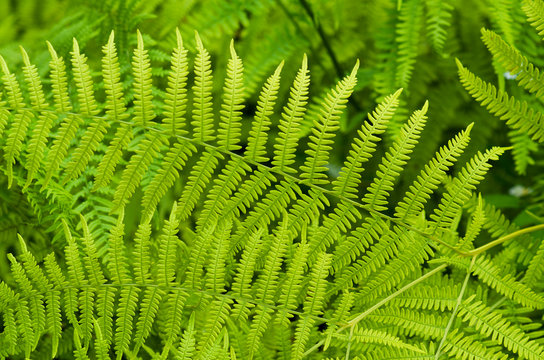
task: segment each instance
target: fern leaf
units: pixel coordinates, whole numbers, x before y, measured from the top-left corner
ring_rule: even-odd
[[[6,142],[4,148],[4,158],[7,166],[8,184],[8,188],[10,188],[13,180],[13,166],[22,149],[25,136],[29,125],[33,117],[32,113],[26,110],[20,87],[14,74],[10,72],[4,58],[0,56],[0,65],[4,74],[2,77],[7,94],[9,107],[15,111],[15,115],[7,134]]]
[[[185,129],[185,118],[187,98],[187,80],[189,71],[188,68],[187,51],[183,46],[181,34],[176,27],[177,46],[173,51],[171,58],[171,70],[168,77],[168,85],[166,89],[166,94],[164,110],[164,118],[163,123],[165,128],[170,135],[174,137],[180,135],[184,136],[188,133]]]
[[[335,335],[335,338],[345,341],[351,341],[356,343],[375,344],[379,344],[387,346],[401,349],[405,349],[420,353],[425,353],[420,348],[404,342],[398,337],[390,334],[384,331],[373,329],[356,329],[351,335],[341,334]]]
[[[332,89],[324,98],[322,107],[317,120],[314,120],[314,125],[310,137],[309,148],[306,152],[307,156],[305,163],[301,168],[302,172],[301,177],[310,183],[317,184],[322,184],[327,183],[326,176],[324,173],[327,169],[329,154],[335,133],[339,128],[339,121],[340,115],[346,104],[356,84],[356,75],[359,65],[358,60],[350,75],[347,76],[337,84],[336,88]]]
[[[270,119],[270,115],[272,115],[280,84],[280,74],[284,64],[282,61],[272,75],[268,79],[263,87],[257,103],[257,109],[248,138],[248,144],[244,155],[251,161],[262,163],[268,161],[268,157],[266,155],[266,147],[267,137],[271,122]]]
[[[204,189],[209,182],[218,163],[219,159],[222,159],[222,155],[214,151],[205,151],[200,157],[196,164],[192,168],[185,184],[180,198],[178,201],[178,211],[176,215],[181,221],[185,220],[191,213]]]
[[[182,339],[180,343],[180,348],[178,351],[177,360],[188,360],[192,359],[194,354],[196,350],[195,329],[195,312],[192,312],[189,321],[187,328],[184,332]]]
[[[146,133],[145,139],[140,142],[140,144],[135,153],[130,159],[128,164],[121,175],[121,180],[115,191],[113,202],[117,208],[121,208],[125,206],[136,189],[145,173],[162,146],[167,146],[167,141],[163,133],[152,131]]]
[[[121,289],[119,302],[116,313],[117,317],[116,321],[115,342],[116,360],[121,360],[124,352],[128,350],[132,335],[133,329],[133,319],[135,315],[138,303],[140,288],[129,286]]]
[[[192,90],[193,94],[193,109],[192,124],[194,131],[193,137],[203,143],[209,142],[214,140],[214,127],[213,104],[212,96],[213,78],[212,74],[210,56],[208,52],[204,47],[198,34],[195,30],[196,46],[198,52],[194,64],[194,68],[195,78]]]
[[[431,41],[432,46],[437,52],[441,53],[443,50],[447,35],[447,29],[451,24],[452,11],[454,7],[449,1],[431,0],[426,0],[425,4],[426,6],[426,26],[427,36]]]
[[[358,132],[358,136],[354,139],[348,156],[342,168],[338,177],[333,182],[333,190],[340,196],[345,196],[349,198],[353,198],[357,197],[358,188],[361,181],[361,172],[364,170],[362,164],[368,161],[371,157],[376,148],[376,144],[380,139],[376,136],[381,134],[385,131],[387,123],[392,117],[399,103],[398,98],[403,90],[401,88],[393,94],[386,97],[376,108],[371,114],[368,114],[368,122],[364,122],[361,128]]]
[[[227,254],[229,247],[229,239],[232,226],[232,221],[228,218],[224,218],[219,221],[215,229],[214,239],[209,256],[209,264],[207,268],[207,272],[205,279],[207,288],[211,290],[215,293],[225,293],[226,275],[226,267]]]
[[[292,87],[291,87],[289,99],[287,104],[283,109],[279,125],[279,133],[276,144],[274,144],[274,157],[272,163],[275,170],[282,172],[297,172],[290,166],[294,163],[295,153],[297,146],[297,135],[300,130],[300,126],[305,110],[308,98],[308,89],[310,80],[306,54],[304,55],[301,67],[298,71]]]
[[[242,61],[235,52],[234,43],[232,39],[230,46],[231,57],[227,66],[227,76],[225,80],[225,85],[223,90],[224,96],[224,101],[221,107],[220,114],[221,114],[218,132],[218,145],[229,151],[239,150],[242,147],[239,145],[241,133],[241,117],[244,106],[243,66]]]
[[[128,116],[125,105],[122,85],[121,80],[120,67],[114,40],[114,34],[112,30],[107,44],[103,46],[102,50],[104,54],[102,61],[102,73],[104,81],[104,86],[106,94],[106,116],[116,123],[121,123],[117,129],[113,139],[109,145],[102,160],[98,166],[93,189],[95,190],[107,185],[113,176],[114,169],[121,158],[123,150],[126,148],[132,136],[132,129],[130,125],[124,122]]]
[[[51,113],[46,111],[49,105],[46,101],[42,88],[42,84],[36,66],[31,64],[28,56],[25,50],[21,46],[21,50],[23,57],[23,61],[25,65],[23,69],[28,90],[30,94],[31,105],[34,110],[38,112],[38,120],[32,132],[31,138],[28,144],[27,151],[26,162],[25,166],[28,171],[27,179],[24,188],[28,187],[36,175],[41,166],[41,162],[46,146],[48,136],[53,123],[54,117]]]
[[[150,184],[145,188],[142,203],[142,217],[145,218],[150,217],[155,211],[156,206],[168,190],[172,186],[186,162],[193,152],[196,152],[196,148],[192,144],[184,142],[176,142],[171,148],[161,162],[161,167],[154,177]]]
[[[167,345],[163,351],[163,355],[166,355],[165,351],[168,351],[170,344],[174,344],[177,340],[181,329],[183,314],[183,310],[186,298],[189,297],[187,293],[179,289],[177,289],[169,293],[167,297],[165,306],[166,320],[164,327],[165,336]],[[194,325],[194,315],[193,317],[193,327]],[[190,325],[191,319],[188,324]]]
[[[431,216],[434,221],[433,228],[433,233],[440,228],[448,229],[451,224],[464,203],[470,199],[471,192],[482,179],[486,173],[491,167],[490,160],[496,160],[505,150],[504,148],[494,147],[482,154],[479,152],[469,161],[454,180],[452,185],[444,195],[440,203]]]
[[[138,353],[139,349],[144,343],[151,331],[161,301],[164,296],[164,291],[156,287],[146,289],[146,290],[139,305],[139,315],[136,324],[136,331],[134,335],[134,343],[135,341],[134,353]]]
[[[544,4],[539,0],[527,0],[523,2],[523,9],[527,16],[528,20],[531,24],[538,32],[539,36],[544,36]]]
[[[368,188],[363,200],[369,207],[375,210],[380,211],[386,210],[388,202],[387,197],[392,189],[393,190],[394,181],[399,175],[407,161],[413,149],[426,122],[426,113],[428,109],[428,103],[426,102],[421,110],[416,110],[401,130],[398,138],[383,158],[372,184]]]
[[[158,246],[159,248],[157,266],[157,282],[165,286],[168,286],[175,281],[176,269],[175,263],[177,251],[177,234],[179,226],[179,220],[176,216],[177,208],[177,204],[174,202],[169,219],[165,221],[162,231],[162,233],[158,240]]]
[[[516,81],[527,90],[531,93],[535,93],[537,97],[542,98],[544,94],[544,77],[539,68],[535,67],[528,59],[512,46],[507,43],[497,34],[490,30],[482,29],[482,39],[493,56],[504,68],[512,74],[516,74]]]
[[[62,122],[45,161],[45,166],[46,172],[43,183],[42,189],[45,189],[56,171],[59,169],[61,163],[66,156],[71,141],[76,135],[77,130],[83,124],[83,119],[79,116],[71,114],[72,108],[68,91],[68,83],[64,60],[58,56],[52,45],[48,42],[49,53],[52,59],[50,62],[51,72],[50,76],[51,80],[55,109],[62,113],[68,113]]]
[[[123,241],[124,229],[124,225],[123,221],[124,217],[124,211],[120,212],[116,226],[112,228],[109,240],[109,268],[113,283],[116,284],[121,284],[130,282],[130,277],[128,272],[127,261],[125,251],[125,246]]]
[[[305,315],[311,315],[313,316],[320,315],[324,300],[327,283],[326,277],[327,277],[332,257],[330,254],[323,253],[319,255],[310,276],[310,281],[306,298],[304,301],[303,310]],[[295,334],[295,340],[292,347],[292,359],[301,360],[307,342],[310,336],[310,331],[315,321],[314,317],[305,316],[300,320],[299,320]]]
[[[151,66],[147,50],[144,47],[143,37],[139,31],[137,31],[137,46],[134,52],[132,63],[132,68],[134,79],[134,124],[141,126],[146,126],[150,125],[155,116],[153,103],[152,102],[152,85]]]
[[[475,296],[472,296],[461,303],[458,316],[475,328],[484,336],[488,336],[502,344],[509,350],[514,352],[527,359],[532,360],[536,360],[541,359],[544,353],[544,348],[534,340],[530,340],[523,331],[505,319],[499,314],[483,304],[482,302],[473,300]]]
[[[506,121],[506,124],[515,129],[519,129],[529,135],[536,141],[540,142],[544,141],[544,124],[542,114],[538,111],[529,107],[528,102],[516,100],[514,97],[511,97],[504,91],[497,90],[495,86],[484,81],[470,72],[457,60],[460,78],[463,85],[473,97],[489,110],[493,114]]]
[[[394,215],[404,221],[406,218],[418,216],[423,209],[426,201],[428,200],[433,192],[444,178],[448,169],[462,153],[464,149],[468,144],[470,139],[470,133],[473,123],[463,131],[458,134],[436,153],[435,157],[427,163],[420,174],[410,187],[403,199],[397,206]]]
[[[423,4],[421,0],[409,0],[401,7],[398,20],[395,39],[398,47],[396,61],[396,69],[395,82],[398,87],[407,87],[410,81],[412,74],[416,57],[418,53],[418,48],[420,33],[423,23]]]

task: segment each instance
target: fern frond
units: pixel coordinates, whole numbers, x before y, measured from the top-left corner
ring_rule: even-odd
[[[22,150],[24,140],[29,125],[32,120],[33,116],[31,112],[25,109],[25,105],[20,87],[15,75],[11,73],[3,57],[0,56],[0,63],[3,73],[2,80],[8,96],[8,103],[11,109],[15,111],[12,123],[7,132],[7,138],[4,147],[4,158],[7,166],[8,188],[10,188],[13,181],[13,165]]]
[[[178,212],[176,215],[181,221],[185,220],[191,213],[204,189],[210,181],[214,171],[218,164],[219,160],[223,158],[221,154],[212,150],[212,151],[206,150],[200,157],[196,164],[192,168],[182,191],[182,193],[178,202]]]
[[[257,110],[252,124],[252,128],[249,133],[248,144],[245,153],[245,155],[249,160],[262,163],[268,161],[268,157],[266,155],[266,144],[271,122],[270,117],[273,113],[275,103],[280,84],[280,74],[284,64],[282,61],[272,75],[268,79],[262,89],[257,104]]]
[[[120,123],[113,138],[108,147],[101,162],[99,163],[95,178],[93,190],[96,190],[108,184],[113,176],[114,170],[121,158],[123,151],[127,146],[132,137],[132,130],[131,126],[123,121],[128,117],[126,109],[121,79],[120,65],[117,56],[117,51],[114,40],[114,34],[112,30],[107,44],[103,46],[102,50],[104,54],[102,61],[102,72],[106,97],[105,110],[106,108],[106,116],[116,123]]]
[[[149,185],[145,188],[142,200],[142,218],[150,217],[155,211],[156,206],[168,190],[172,186],[179,175],[179,173],[183,168],[186,162],[193,152],[196,152],[196,148],[190,143],[182,142],[176,142],[161,161],[161,167],[154,177]]]
[[[45,165],[46,173],[43,182],[42,189],[46,188],[49,182],[55,173],[59,168],[61,163],[66,157],[71,140],[75,137],[78,129],[83,124],[83,119],[79,116],[70,113],[72,109],[68,88],[67,73],[66,75],[64,60],[58,56],[52,45],[48,42],[49,53],[52,59],[50,62],[51,71],[50,75],[54,100],[54,105],[57,111],[69,113],[63,120],[45,160]]]
[[[306,297],[303,306],[303,311],[305,315],[321,315],[327,283],[326,279],[332,258],[331,254],[320,253],[310,275],[310,281]],[[309,340],[311,328],[315,322],[314,318],[309,316],[305,316],[298,322],[295,334],[295,339],[293,344],[291,353],[293,359],[300,360],[304,352],[306,344]]]
[[[489,336],[503,345],[509,350],[514,352],[527,359],[534,360],[541,359],[544,354],[544,347],[527,337],[525,333],[517,327],[505,319],[499,314],[485,305],[480,301],[474,301],[474,296],[465,300],[460,307],[458,316],[470,325],[474,327],[484,336]]]
[[[194,83],[192,90],[193,94],[193,114],[191,123],[194,130],[193,137],[202,143],[213,141],[215,137],[214,132],[214,125],[213,104],[212,95],[213,81],[210,56],[208,52],[204,47],[198,34],[195,30],[196,46],[198,52],[194,62],[194,72],[195,76]]]
[[[501,269],[496,265],[486,256],[481,255],[476,260],[473,266],[473,272],[480,279],[501,294],[524,306],[536,309],[540,309],[544,308],[544,297],[534,291],[526,285],[518,281],[509,274],[505,275],[501,273]],[[468,267],[468,261],[457,261],[453,260],[452,264],[466,268]]]
[[[163,124],[168,133],[172,136],[183,135],[187,134],[185,127],[186,123],[185,119],[187,98],[187,80],[189,72],[188,67],[187,51],[183,46],[181,34],[176,27],[177,46],[173,51],[171,58],[171,69],[168,78],[168,85],[166,89],[166,94],[164,110],[164,117]]]
[[[91,117],[91,123],[82,137],[79,144],[73,153],[70,161],[66,167],[62,184],[66,184],[69,181],[79,176],[84,170],[90,158],[100,143],[107,130],[108,124],[102,117],[94,118],[93,116],[97,115],[99,111],[94,95],[93,82],[90,69],[87,63],[87,57],[83,54],[81,54],[77,40],[73,40],[72,63],[74,76],[74,80],[76,84],[81,115]]]
[[[409,188],[403,199],[397,206],[395,210],[395,216],[399,218],[403,221],[407,218],[418,216],[423,209],[425,203],[444,178],[448,169],[462,153],[464,149],[468,144],[470,140],[470,132],[474,123],[471,123],[467,128],[458,134],[436,153],[433,159],[429,161],[413,183]]]
[[[359,61],[357,61],[350,75],[345,77],[323,98],[322,107],[312,129],[312,134],[309,138],[310,141],[306,153],[307,157],[304,164],[300,168],[302,172],[301,176],[306,182],[317,185],[327,183],[325,172],[326,172],[329,158],[329,154],[335,133],[339,128],[339,118],[356,84],[356,74],[359,67]]]
[[[442,52],[447,36],[447,28],[451,26],[452,10],[454,10],[454,6],[449,1],[433,0],[425,0],[426,10],[426,26],[427,36],[431,41],[433,48],[440,53]]]
[[[229,246],[229,239],[232,227],[232,220],[229,218],[222,218],[217,224],[215,230],[214,239],[209,256],[209,265],[207,268],[207,272],[205,277],[206,287],[216,293],[221,293],[225,292],[226,276],[226,263]]]
[[[239,144],[241,135],[241,126],[242,112],[244,105],[243,65],[234,48],[234,41],[231,39],[230,50],[231,58],[229,59],[227,67],[227,76],[225,80],[225,84],[223,90],[223,101],[220,112],[220,119],[217,140],[219,146],[228,151],[234,151],[242,148]]]
[[[128,286],[121,289],[120,296],[116,313],[117,317],[116,322],[115,340],[114,345],[117,360],[121,360],[124,352],[128,350],[132,335],[133,329],[133,321],[138,305],[140,289],[137,287]]]
[[[29,57],[25,50],[21,47],[24,65],[23,70],[28,90],[30,95],[30,99],[33,110],[38,111],[38,120],[35,125],[27,149],[26,163],[25,166],[28,171],[27,179],[24,188],[28,187],[36,175],[41,166],[41,161],[46,148],[47,139],[54,121],[54,117],[52,113],[46,111],[49,105],[46,101],[42,88],[42,84],[36,66],[30,63]]]
[[[528,18],[528,20],[531,24],[538,32],[539,36],[544,36],[544,4],[539,0],[527,0],[523,2],[523,9]]]
[[[178,351],[177,360],[189,360],[193,358],[194,352],[196,351],[195,344],[196,346],[195,335],[195,312],[192,312],[189,321],[187,328],[184,332],[183,336],[180,343],[180,347]]]
[[[274,156],[272,163],[275,169],[281,172],[297,172],[289,166],[294,163],[295,153],[297,146],[297,135],[300,130],[300,126],[307,104],[310,79],[306,55],[304,55],[301,67],[298,71],[290,91],[290,95],[287,104],[283,109],[278,127],[279,132],[274,149]]]
[[[340,196],[345,196],[349,198],[356,198],[361,180],[361,174],[364,169],[361,165],[370,159],[377,146],[379,140],[378,136],[384,132],[387,126],[388,121],[391,119],[397,108],[399,103],[398,99],[403,89],[399,89],[395,93],[388,96],[379,104],[373,112],[368,114],[368,122],[364,122],[359,131],[358,129],[358,136],[353,141],[351,149],[338,177],[332,183],[334,191]]]
[[[494,147],[489,149],[483,154],[479,152],[466,164],[454,180],[447,193],[444,194],[440,203],[431,216],[431,219],[434,220],[433,229],[433,233],[440,228],[447,229],[451,224],[465,202],[469,200],[471,192],[484,177],[486,173],[491,167],[490,160],[497,160],[506,148]]]
[[[390,149],[383,158],[372,184],[367,188],[367,192],[362,200],[374,210],[381,211],[386,210],[388,202],[387,197],[392,189],[393,190],[394,181],[399,175],[407,161],[409,156],[416,144],[420,134],[426,122],[426,114],[428,107],[427,101],[421,109],[414,112],[407,123],[403,127],[397,139]]]
[[[506,92],[496,89],[496,87],[484,81],[472,73],[467,69],[457,60],[460,78],[463,85],[473,97],[489,110],[493,114],[506,121],[506,124],[515,129],[519,129],[529,135],[536,141],[540,142],[544,141],[544,123],[542,114],[538,111],[530,107],[526,101],[521,101],[509,96]]]
[[[176,266],[175,266],[177,242],[177,234],[179,226],[179,220],[176,216],[177,210],[177,204],[174,203],[168,220],[166,220],[162,229],[162,233],[158,240],[157,282],[166,286],[174,282],[176,274]]]
[[[482,29],[482,37],[483,41],[495,59],[509,72],[516,75],[515,80],[522,86],[531,93],[536,93],[535,95],[541,98],[544,94],[544,74],[542,74],[540,69],[535,66],[515,48],[507,43],[497,34],[490,30]]]
[[[132,69],[134,78],[134,82],[133,86],[134,90],[134,124],[141,126],[147,126],[151,124],[155,116],[154,107],[152,101],[153,97],[152,92],[152,81],[151,66],[148,51],[144,47],[143,37],[139,31],[137,31],[137,46],[134,50],[134,53],[132,61]]]
[[[401,7],[398,20],[395,39],[398,47],[396,62],[396,67],[395,82],[397,87],[407,87],[410,81],[412,74],[416,57],[418,53],[418,41],[423,23],[423,4],[421,0],[409,0]]]
[[[115,191],[113,203],[118,208],[124,207],[136,189],[145,173],[159,151],[161,147],[167,145],[167,140],[162,132],[155,131],[147,132],[145,137],[140,143],[135,153],[130,159],[128,164],[122,173],[120,182]]]

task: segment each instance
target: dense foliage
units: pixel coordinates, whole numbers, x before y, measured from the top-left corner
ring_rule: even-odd
[[[313,359],[544,359],[544,92],[543,55],[544,0],[374,0],[370,1],[280,0],[92,0],[0,1],[0,352],[4,359]]]

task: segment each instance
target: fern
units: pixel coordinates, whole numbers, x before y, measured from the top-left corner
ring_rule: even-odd
[[[288,76],[288,64],[281,62],[267,79],[256,99],[255,115],[244,105],[252,96],[245,88],[243,63],[231,42],[221,100],[215,105],[211,57],[197,33],[193,64],[190,41],[185,45],[178,30],[168,72],[154,67],[154,50],[144,48],[144,36],[138,32],[131,65],[117,51],[113,32],[102,49],[102,86],[95,86],[92,65],[74,40],[70,73],[50,44],[50,87],[41,85],[40,75],[23,50],[24,90],[2,59],[5,102],[0,103],[0,123],[4,156],[1,166],[11,192],[18,193],[30,213],[42,207],[50,224],[39,238],[20,234],[19,255],[8,254],[12,275],[0,282],[0,356],[6,358],[34,357],[117,358],[335,358],[356,355],[371,359],[398,358],[432,359],[443,353],[459,359],[503,359],[509,351],[530,359],[542,358],[543,350],[533,326],[511,308],[523,305],[536,313],[544,307],[538,284],[541,244],[526,233],[542,229],[538,226],[519,230],[483,200],[474,200],[473,191],[506,148],[496,146],[474,155],[463,167],[460,160],[478,123],[467,126],[435,152],[410,182],[400,174],[413,163],[409,156],[417,149],[427,121],[428,101],[403,123],[399,114],[401,89],[383,98],[346,148],[346,161],[335,159],[333,148],[346,140],[340,133],[344,110],[356,86],[360,63],[311,106],[319,109],[315,118],[306,106],[310,100],[308,60],[305,55],[279,115],[274,114],[284,98],[280,79]],[[517,256],[517,248],[511,239],[522,234],[537,255],[526,260],[527,274],[521,281],[496,261]],[[407,27],[421,26],[423,2],[403,2],[400,17]],[[399,45],[399,56],[410,60],[401,66],[402,81],[408,83],[414,58],[408,44]],[[34,251],[61,227],[65,242],[53,242],[52,254]],[[448,15],[433,21],[434,47],[446,46],[439,29]],[[515,125],[538,139],[539,130],[517,114]],[[400,129],[390,143],[381,141],[395,115]],[[301,122],[313,119],[309,137],[305,137]],[[467,204],[472,217],[464,232],[464,208]],[[497,97],[484,86],[473,91]],[[470,82],[476,79],[460,67]],[[494,240],[486,244],[486,230]],[[364,170],[376,173],[364,179]],[[414,8],[418,18],[408,18]],[[40,218],[38,228],[49,223]],[[407,40],[403,26],[401,41]]]

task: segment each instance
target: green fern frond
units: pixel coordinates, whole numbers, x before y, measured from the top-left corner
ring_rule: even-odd
[[[134,50],[134,53],[132,61],[132,68],[134,79],[134,124],[141,126],[147,126],[151,124],[155,116],[154,107],[152,101],[153,97],[152,92],[152,81],[151,66],[148,51],[144,47],[143,37],[139,31],[137,33],[137,46]]]
[[[387,209],[387,197],[393,188],[394,183],[394,179],[398,177],[404,166],[409,158],[409,156],[416,144],[420,134],[426,122],[426,114],[428,107],[427,101],[422,108],[413,113],[409,120],[402,129],[398,138],[394,144],[383,158],[372,184],[368,188],[363,200],[369,207],[377,211],[382,211]]]
[[[379,140],[378,136],[384,132],[387,126],[388,121],[391,119],[397,108],[399,103],[398,99],[403,89],[399,89],[395,93],[388,96],[381,102],[371,114],[368,114],[368,122],[364,122],[361,128],[358,132],[358,136],[354,139],[348,156],[341,170],[339,175],[333,182],[333,188],[339,196],[345,196],[349,198],[356,198],[361,179],[361,173],[364,169],[361,165],[370,159],[377,146]]]
[[[327,283],[326,279],[332,258],[332,255],[324,253],[320,253],[310,275],[310,280],[307,294],[304,302],[303,309],[304,313],[310,315],[321,315]],[[311,317],[304,317],[298,324],[295,333],[295,340],[292,346],[292,358],[298,360],[302,358],[307,342],[310,336],[310,330],[315,321],[315,319]]]
[[[451,25],[452,11],[454,8],[450,1],[430,0],[425,0],[426,14],[426,26],[427,36],[430,40],[433,47],[437,52],[442,52],[447,38],[448,29]]]
[[[197,49],[197,54],[195,60],[194,71],[195,75],[194,84],[192,89],[193,93],[193,105],[192,124],[194,131],[193,137],[201,142],[209,142],[215,139],[214,130],[214,122],[212,94],[212,87],[213,81],[210,56],[208,52],[204,47],[198,34],[195,30],[195,34]]]
[[[528,18],[528,20],[531,24],[538,32],[539,36],[544,36],[544,5],[541,0],[524,0],[523,3],[523,9]]]
[[[504,91],[497,90],[495,86],[484,81],[469,71],[457,60],[460,78],[463,85],[473,97],[489,110],[493,114],[498,116],[514,129],[519,129],[527,133],[534,140],[540,142],[544,141],[544,123],[540,112],[530,107],[527,102],[518,100],[510,96]]]
[[[223,91],[223,101],[220,112],[220,119],[217,140],[219,146],[229,151],[234,151],[242,148],[239,144],[241,135],[241,129],[242,111],[244,107],[243,65],[234,48],[234,41],[232,40],[230,46],[230,52],[231,56],[227,66],[227,74]]]
[[[397,24],[395,40],[398,48],[397,52],[396,63],[395,80],[396,86],[404,88],[408,86],[412,75],[416,57],[418,53],[418,40],[423,23],[423,2],[420,0],[410,0],[405,2],[400,10]]]
[[[278,126],[279,132],[276,144],[274,144],[274,157],[272,163],[275,169],[282,172],[297,172],[289,166],[294,163],[295,154],[294,153],[297,147],[297,135],[300,130],[300,125],[304,115],[308,98],[309,86],[310,80],[306,54],[304,55],[301,67],[298,71],[290,91],[290,95],[287,104],[284,108]]]
[[[32,132],[31,139],[28,144],[27,151],[26,162],[25,166],[28,171],[27,179],[24,188],[29,186],[41,166],[41,161],[46,148],[47,139],[55,117],[49,112],[45,111],[49,105],[46,101],[42,88],[42,84],[36,66],[31,64],[28,56],[25,50],[21,47],[24,65],[23,71],[27,85],[33,110],[38,111],[38,120]]]
[[[302,172],[301,176],[306,182],[314,184],[323,184],[328,183],[327,177],[324,173],[327,169],[329,154],[335,133],[339,128],[339,116],[344,108],[356,84],[356,74],[359,67],[358,60],[351,73],[339,82],[335,88],[331,89],[329,93],[324,97],[322,107],[317,120],[314,120],[314,125],[308,146],[309,148],[306,152],[307,157],[305,163],[300,168]]]
[[[166,94],[164,110],[164,118],[163,123],[167,131],[171,136],[186,135],[187,131],[185,129],[186,123],[185,119],[187,98],[187,80],[189,72],[188,67],[187,50],[184,48],[181,34],[176,27],[176,35],[177,45],[174,49],[171,58],[171,69],[168,78],[168,85],[166,89]]]
[[[113,139],[110,143],[104,155],[103,159],[98,166],[93,189],[96,190],[107,185],[110,181],[114,174],[114,169],[121,159],[124,147],[126,148],[132,137],[132,129],[130,125],[124,122],[129,115],[127,113],[121,81],[120,67],[117,55],[117,51],[114,40],[114,33],[112,32],[107,43],[102,49],[104,56],[102,62],[102,71],[106,96],[105,111],[107,116],[115,122],[119,124]]]
[[[32,120],[33,115],[30,111],[25,109],[25,105],[20,87],[15,75],[11,73],[3,57],[0,56],[0,63],[3,73],[2,80],[7,93],[9,106],[15,111],[11,125],[8,129],[7,134],[7,138],[4,147],[4,158],[7,167],[8,185],[9,189],[13,181],[13,166],[22,149],[27,130]]]
[[[496,160],[506,149],[504,148],[495,147],[488,149],[483,155],[479,152],[469,161],[454,180],[447,193],[444,194],[440,203],[430,218],[435,221],[432,226],[435,233],[439,228],[447,229],[451,225],[464,203],[470,199],[471,192],[475,187],[483,178],[486,173],[491,167],[490,160]]]
[[[248,144],[245,153],[245,155],[249,160],[262,163],[268,161],[268,157],[266,155],[266,145],[268,133],[271,124],[270,117],[274,112],[274,108],[280,84],[280,75],[284,64],[282,61],[272,75],[268,79],[263,87],[257,103],[257,108],[248,139]]]
[[[480,301],[474,301],[474,295],[463,302],[458,315],[460,317],[471,326],[475,327],[482,335],[489,336],[504,346],[509,350],[514,352],[527,359],[536,360],[541,358],[544,353],[544,347],[533,340],[531,340],[518,328],[505,319],[499,314],[488,307]]]
[[[423,210],[425,202],[429,199],[432,193],[444,178],[448,169],[462,153],[464,149],[468,144],[470,139],[470,133],[473,123],[449,141],[447,145],[438,150],[435,156],[424,168],[410,187],[403,199],[397,206],[395,212],[395,216],[402,220],[411,217],[416,217]]]

